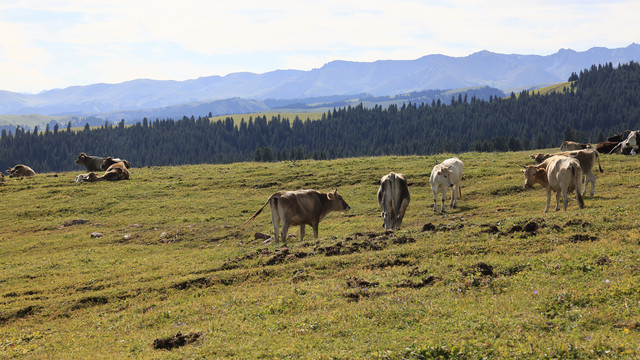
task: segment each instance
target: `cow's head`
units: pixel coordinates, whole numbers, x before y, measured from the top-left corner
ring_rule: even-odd
[[[553,155],[547,154],[537,153],[539,154],[534,155],[530,155],[530,158],[535,161],[536,164],[539,164],[546,160],[548,158],[552,156]]]
[[[452,177],[452,171],[447,167],[443,166],[439,166],[438,170],[437,171],[435,179],[437,184],[441,184],[446,186],[447,187],[451,187],[453,186]]]
[[[531,188],[537,183],[541,184],[541,185],[545,186],[546,178],[546,169],[542,168],[539,168],[535,166],[528,166],[520,165],[525,169],[521,169],[525,179],[524,188],[527,189]]]
[[[74,162],[77,164],[85,164],[88,158],[88,157],[85,152],[78,154],[78,159]]]
[[[101,168],[102,170],[106,170],[113,164],[117,162],[115,161],[114,161],[112,157],[108,157],[104,159]]]
[[[337,193],[337,188],[333,191],[326,194],[328,199],[331,203],[333,207],[333,209],[340,211],[341,210],[345,210],[345,211],[350,209],[350,206],[343,200],[342,196]]]

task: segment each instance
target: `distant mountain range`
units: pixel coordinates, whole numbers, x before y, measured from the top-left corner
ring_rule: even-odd
[[[478,52],[465,57],[453,57],[441,55],[428,55],[415,60],[384,60],[372,62],[333,61],[320,68],[308,71],[292,70],[278,70],[262,74],[246,73],[235,73],[224,76],[210,76],[186,81],[134,80],[117,84],[97,84],[44,91],[38,94],[28,94],[0,91],[0,115],[37,114],[55,116],[93,116],[118,120],[122,118],[133,120],[143,117],[153,118],[176,117],[176,114],[199,115],[261,111],[285,107],[295,103],[304,107],[317,103],[327,104],[378,97],[381,102],[387,103],[400,94],[414,94],[435,89],[460,89],[464,92],[473,87],[489,87],[508,93],[566,81],[571,74],[598,64],[611,63],[615,65],[640,60],[640,45],[634,43],[624,48],[610,49],[598,47],[582,52],[564,49],[548,56],[532,55],[502,54],[485,51]],[[316,101],[329,96],[337,97],[330,101]]]

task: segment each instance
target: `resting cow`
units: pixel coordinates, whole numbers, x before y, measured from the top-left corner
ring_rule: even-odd
[[[337,192],[337,190],[328,193],[324,193],[314,190],[299,190],[297,191],[279,191],[270,196],[263,206],[250,217],[243,225],[248,223],[255,219],[261,212],[267,204],[270,204],[273,224],[275,241],[278,241],[278,236],[280,220],[282,220],[282,230],[281,234],[283,241],[286,241],[287,232],[290,226],[300,225],[300,240],[303,240],[305,233],[305,225],[312,225],[315,240],[318,236],[318,226],[320,221],[328,214],[333,211],[341,211],[350,210],[349,206]]]
[[[561,144],[560,149],[562,151],[569,151],[587,149],[592,149],[591,144],[584,144],[572,141],[565,141]]]
[[[10,169],[7,170],[9,177],[23,177],[34,176],[35,172],[30,167],[25,165],[19,164]]]
[[[548,212],[551,194],[552,190],[556,192],[556,211],[559,211],[559,200],[561,194],[563,198],[564,211],[566,211],[568,200],[567,194],[575,189],[576,193],[576,199],[580,209],[584,208],[584,202],[580,191],[582,172],[578,160],[572,157],[560,156],[552,156],[540,164],[533,166],[524,166],[523,172],[525,179],[524,188],[531,188],[537,183],[543,186],[547,191],[546,206],[544,212]]]
[[[617,147],[620,142],[610,141],[606,141],[604,142],[600,142],[596,144],[596,148],[595,148],[599,153],[608,154],[614,149],[617,148]]]
[[[430,177],[430,183],[434,200],[434,212],[437,212],[437,202],[438,194],[442,194],[442,203],[441,212],[444,213],[445,211],[446,189],[451,186],[452,190],[452,194],[451,207],[456,209],[458,196],[461,195],[461,181],[463,169],[463,162],[456,158],[450,158],[433,167]]]
[[[128,170],[130,167],[130,163],[129,161],[117,158],[108,157],[106,158],[105,158],[101,166],[101,170],[106,170],[112,165],[119,162],[122,162]]]
[[[105,159],[106,158],[100,157],[87,155],[87,154],[83,152],[78,155],[78,159],[74,162],[77,164],[86,166],[87,171],[96,171],[105,170],[101,168]]]
[[[591,184],[590,196],[594,196],[596,178],[592,170],[597,160],[600,172],[603,173],[599,160],[599,153],[595,150],[586,149],[588,150],[582,150],[565,152],[553,154],[542,154],[530,155],[530,158],[534,160],[538,164],[542,163],[547,159],[553,156],[566,156],[578,159],[582,171],[585,176],[584,183],[584,188],[582,193],[583,197],[586,193],[589,181]]]
[[[405,175],[399,173],[397,174],[392,172],[381,178],[380,187],[377,194],[378,202],[383,209],[384,227],[386,229],[400,228],[407,207],[410,201],[410,196]]]
[[[104,181],[108,181],[129,180],[129,172],[123,162],[118,162],[113,164],[107,169],[103,175],[99,177],[93,172],[86,174],[81,174],[76,177],[76,182],[85,182]]]

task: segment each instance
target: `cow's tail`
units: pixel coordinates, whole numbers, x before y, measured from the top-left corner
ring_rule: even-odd
[[[258,210],[244,223],[241,225],[243,226],[249,223],[255,219],[261,212],[268,203],[273,199],[278,198],[276,197],[280,194],[278,193],[276,193],[269,197],[262,207]]]
[[[574,186],[576,193],[576,198],[580,209],[584,208],[584,201],[582,196],[582,192],[580,188],[582,181],[581,169],[578,165],[572,164],[571,167],[572,173],[572,177],[574,182]],[[580,176],[578,176],[578,172],[580,172]]]
[[[596,150],[595,152],[597,161],[598,161],[599,170],[602,174],[603,172],[603,170],[600,164],[599,154]]]

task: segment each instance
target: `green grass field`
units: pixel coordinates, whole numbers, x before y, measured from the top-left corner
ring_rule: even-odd
[[[640,206],[639,161],[634,156],[602,155],[595,197],[585,197],[585,208],[579,211],[573,196],[566,211],[544,213],[545,193],[539,186],[525,191],[519,164],[529,164],[528,152],[506,153],[466,153],[457,155],[465,164],[459,208],[440,214],[433,213],[429,176],[432,166],[450,156],[373,157],[319,161],[133,168],[130,181],[75,184],[74,177],[81,172],[42,174],[21,180],[5,178],[0,193],[0,358],[41,359],[255,359],[272,358],[325,359],[443,359],[636,358],[640,353]],[[330,214],[320,225],[319,238],[314,241],[310,227],[303,243],[293,237],[285,243],[265,243],[253,233],[272,233],[269,207],[249,225],[241,226],[276,190],[302,188],[330,191],[336,187],[352,210]],[[391,171],[406,173],[412,197],[401,231],[384,232],[376,197],[379,178]],[[179,332],[186,337],[184,346],[158,350],[153,345],[170,344]]]

